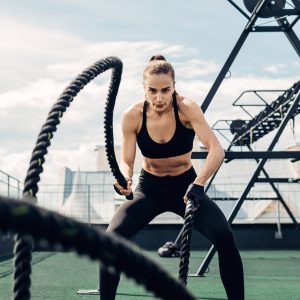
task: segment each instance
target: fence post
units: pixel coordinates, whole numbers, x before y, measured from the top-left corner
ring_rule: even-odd
[[[87,196],[88,208],[88,224],[91,225],[91,221],[90,216],[91,218],[90,213],[90,184],[88,184],[87,188],[88,186],[88,196],[87,194],[88,198]]]
[[[7,179],[8,177],[7,182],[7,195],[9,198],[10,194],[10,177],[11,176],[7,175]]]

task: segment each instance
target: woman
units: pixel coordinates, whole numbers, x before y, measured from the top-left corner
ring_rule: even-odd
[[[163,212],[170,211],[184,217],[186,203],[188,198],[193,198],[197,206],[194,216],[194,227],[211,241],[215,246],[218,252],[220,273],[229,300],[244,300],[243,268],[240,256],[234,240],[232,231],[225,217],[216,204],[207,197],[204,192],[204,185],[208,178],[218,169],[224,157],[224,152],[219,142],[211,129],[208,125],[200,108],[195,102],[180,95],[175,90],[175,76],[173,67],[162,55],[152,56],[143,73],[145,96],[145,101],[134,104],[124,113],[122,123],[122,142],[121,169],[127,180],[127,188],[125,189],[116,182],[114,186],[116,191],[122,195],[129,195],[131,191],[133,168],[137,143],[144,157],[138,185],[135,191],[133,200],[125,201],[117,211],[106,231],[116,233],[126,238],[130,239],[155,217]],[[119,275],[109,273],[102,268],[100,283],[100,294],[102,300],[114,300],[119,279]],[[195,133],[208,150],[208,154],[202,169],[197,176],[192,166],[191,155]]]

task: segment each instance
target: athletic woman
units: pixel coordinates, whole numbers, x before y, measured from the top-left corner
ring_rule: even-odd
[[[218,252],[220,274],[229,300],[244,300],[243,265],[231,229],[225,217],[220,209],[204,192],[204,186],[209,177],[213,175],[223,161],[224,152],[218,140],[204,118],[203,112],[195,101],[178,94],[175,90],[175,76],[173,67],[162,55],[152,56],[143,73],[145,97],[145,101],[137,102],[124,112],[122,122],[122,136],[121,169],[127,180],[127,188],[125,189],[116,182],[114,186],[116,191],[123,196],[131,193],[133,170],[137,144],[143,156],[143,164],[138,184],[133,194],[133,200],[127,200],[119,208],[110,223],[107,232],[113,232],[130,239],[159,214],[170,211],[184,217],[186,203],[188,198],[192,198],[196,204],[197,208],[194,215],[194,227],[214,244]],[[100,289],[101,300],[114,300],[120,277],[119,274],[112,274],[101,268]],[[209,151],[203,167],[197,175],[191,161],[193,142],[195,134]]]

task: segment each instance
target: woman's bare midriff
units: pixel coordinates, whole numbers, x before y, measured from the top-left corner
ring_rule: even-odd
[[[187,153],[179,156],[166,158],[158,158],[160,159],[155,158],[155,159],[144,157],[143,162],[143,169],[152,174],[156,176],[165,176],[167,175],[172,176],[176,176],[181,174],[188,170],[192,167],[191,156],[191,152]]]

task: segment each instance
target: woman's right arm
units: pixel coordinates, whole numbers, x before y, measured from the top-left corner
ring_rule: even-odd
[[[136,107],[132,107],[124,112],[122,119],[122,135],[121,154],[120,169],[124,176],[127,180],[132,178],[133,174],[133,170],[135,157],[136,153],[136,139],[138,124],[138,111]],[[116,181],[115,185],[123,195],[129,195],[131,192],[132,179],[128,181],[127,189],[122,188]]]
[[[136,153],[136,147],[137,125],[137,121],[138,119],[136,109],[133,107],[128,110],[123,114],[122,123],[122,134],[121,157],[121,168],[123,175],[127,178],[132,178],[133,174],[133,170],[135,157]]]

